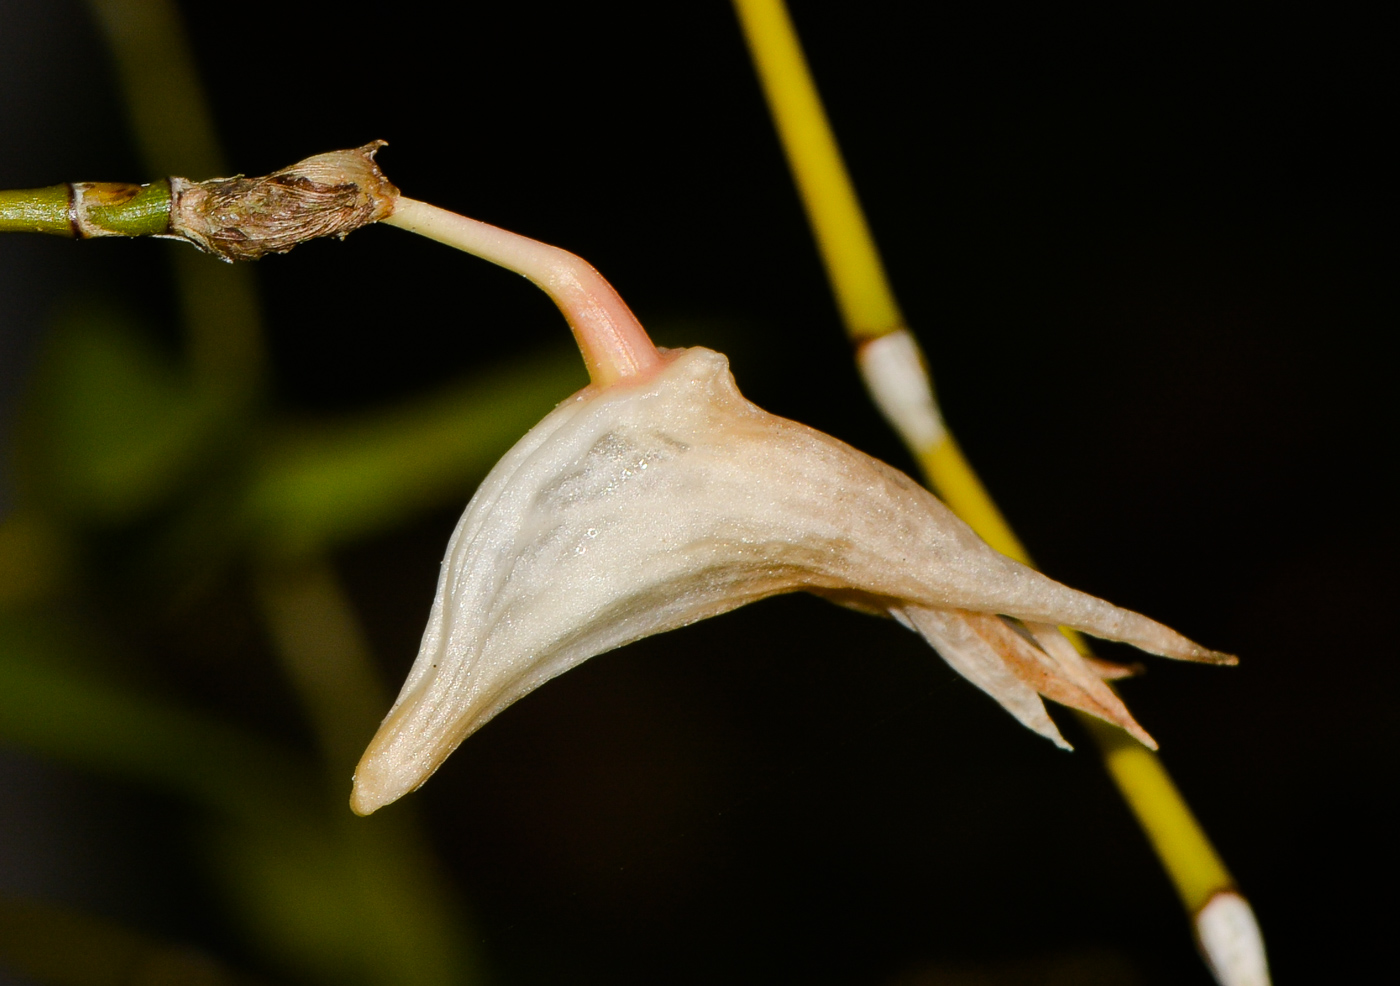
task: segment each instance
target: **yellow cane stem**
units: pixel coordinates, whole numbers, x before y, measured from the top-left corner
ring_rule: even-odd
[[[1160,858],[1188,913],[1194,916],[1218,893],[1234,886],[1233,879],[1157,755],[1139,744],[1120,729],[1084,713],[1077,713],[1080,721],[1091,734],[1099,747],[1108,770]]]
[[[783,0],[733,0],[849,335],[857,343],[901,329],[902,318]],[[1227,870],[1158,758],[1121,730],[1082,713],[1078,715],[1098,744],[1109,772],[1161,860],[1189,913],[1193,915],[1218,892],[1234,885]],[[928,482],[954,511],[996,549],[1029,565],[1030,558],[951,436],[944,436],[928,447],[913,449]],[[1077,647],[1084,650],[1083,638],[1070,634]]]
[[[853,338],[860,340],[879,337],[901,327],[905,323],[888,281],[875,244],[786,9],[781,0],[736,0],[735,4],[791,170],[798,185],[845,325]]]
[[[934,486],[945,503],[977,532],[987,543],[1000,552],[1030,565],[1028,554],[975,472],[968,463],[953,437],[949,435],[932,447],[914,450],[925,478]]]
[[[1106,768],[1162,862],[1188,914],[1197,914],[1217,893],[1233,887],[1235,882],[1157,755],[1116,727],[1084,712],[1074,712],[1080,723],[1088,730],[1102,754]],[[1028,565],[1033,562],[950,436],[936,446],[917,453],[924,474],[946,503],[995,549]],[[1078,633],[1065,627],[1064,632],[1080,651],[1088,653],[1087,641]]]

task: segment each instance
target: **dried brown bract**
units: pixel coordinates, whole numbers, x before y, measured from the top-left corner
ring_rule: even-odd
[[[379,221],[391,214],[400,193],[374,163],[374,155],[386,142],[374,141],[359,148],[318,154],[263,177],[237,177],[196,182],[181,178],[171,178],[172,201],[170,232],[225,261],[256,260],[270,253],[284,253],[305,240],[327,236],[343,237],[362,226]]]

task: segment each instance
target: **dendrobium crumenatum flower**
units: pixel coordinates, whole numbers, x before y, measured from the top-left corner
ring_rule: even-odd
[[[893,618],[922,635],[947,662],[1034,731],[1068,747],[1042,704],[1042,695],[1117,724],[1148,745],[1155,745],[1103,680],[1103,663],[1086,661],[1059,630],[1063,626],[1171,658],[1229,664],[1234,658],[1203,648],[1151,619],[1062,585],[992,549],[935,497],[908,476],[828,435],[763,411],[740,395],[724,355],[702,348],[658,351],[622,300],[594,269],[570,253],[401,197],[387,222],[430,235],[526,275],[554,298],[570,323],[594,382],[552,410],[498,462],[472,498],[448,545],[420,652],[401,691],[356,769],[351,806],[366,815],[422,785],[463,739],[528,692],[594,655],[784,592],[807,591],[844,605]]]

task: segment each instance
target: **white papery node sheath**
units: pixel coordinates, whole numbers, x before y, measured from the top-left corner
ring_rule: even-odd
[[[1250,905],[1238,892],[1228,890],[1217,893],[1196,915],[1195,922],[1198,943],[1217,981],[1223,986],[1270,986],[1271,982],[1261,930]]]
[[[872,399],[909,447],[921,451],[934,448],[946,438],[947,432],[937,405],[922,354],[913,336],[907,329],[902,328],[863,343],[857,353],[857,361]]]

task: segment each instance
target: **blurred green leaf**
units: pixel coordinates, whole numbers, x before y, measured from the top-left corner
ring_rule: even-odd
[[[252,939],[281,965],[319,983],[373,986],[450,986],[473,982],[461,936],[465,923],[415,834],[409,813],[369,820],[353,817],[343,799],[349,784],[330,783],[301,757],[231,726],[106,680],[83,661],[97,648],[72,624],[0,613],[0,741],[57,760],[143,782],[174,792],[214,812],[205,842],[209,860]]]
[[[280,818],[285,825],[319,811],[321,782],[304,757],[217,720],[107,681],[76,663],[71,655],[96,649],[67,623],[0,613],[0,741],[66,762],[154,784],[228,815],[266,825]]]
[[[377,931],[377,940],[365,963],[373,971],[375,981],[386,986],[433,986],[450,983],[461,986],[486,980],[473,956],[476,951],[472,926],[442,875],[442,866],[421,834],[424,830],[414,806],[404,806],[404,810],[379,813],[380,817],[338,816],[347,834],[351,877],[365,905],[363,919]]]
[[[353,817],[346,809],[321,830],[294,835],[239,826],[220,826],[211,832],[206,849],[249,937],[274,961],[303,980],[334,986],[460,986],[479,981],[467,960],[466,923],[446,891],[428,852],[415,850],[411,814],[372,820]]]
[[[52,594],[71,577],[75,549],[66,531],[49,517],[32,510],[15,510],[0,520],[0,607],[9,607],[37,601]]]
[[[169,496],[208,461],[215,451],[210,437],[225,415],[217,401],[191,387],[172,363],[130,321],[106,309],[90,305],[64,313],[49,336],[27,401],[21,462],[26,469],[25,484],[37,483],[39,497],[82,520],[110,523],[131,520]]]
[[[46,986],[253,986],[255,980],[233,973],[197,950],[153,938],[105,919],[34,902],[0,899],[0,959],[6,967]]]
[[[471,982],[463,943],[466,926],[448,888],[439,879],[409,807],[371,819],[354,818],[339,798],[326,837],[302,848],[264,841],[266,833],[232,831],[212,855],[251,927],[252,938],[274,948],[281,963],[326,984],[362,983],[366,986],[441,986]],[[293,564],[267,567],[254,582],[272,644],[302,699],[330,776],[337,781],[347,778],[389,703],[377,678],[365,635],[335,574],[323,560],[303,560]]]
[[[500,455],[561,400],[587,383],[577,351],[564,347],[520,362],[486,371],[445,394],[419,404],[356,421],[303,425],[285,430],[260,456],[247,505],[260,543],[275,554],[297,555],[392,528],[418,513],[464,497],[472,482],[486,473]]]
[[[362,969],[364,947],[379,937],[362,919],[362,899],[351,883],[343,841],[327,827],[290,837],[288,832],[216,824],[207,834],[204,851],[245,935],[268,959],[301,981],[362,986],[373,982]]]

